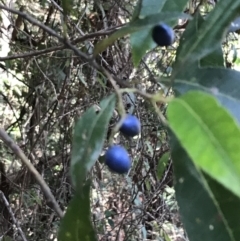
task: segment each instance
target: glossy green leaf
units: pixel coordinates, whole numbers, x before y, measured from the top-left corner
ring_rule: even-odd
[[[70,170],[73,183],[75,188],[80,191],[81,189],[82,182],[85,178],[88,172],[92,167],[94,165],[102,150],[106,135],[108,125],[111,117],[114,110],[115,104],[115,95],[112,95],[100,102],[101,110],[97,114],[93,106],[87,110],[77,122],[74,128],[73,143],[71,162]]]
[[[229,111],[238,122],[240,123],[240,103],[239,99],[228,95],[225,95],[224,92],[218,92],[218,88],[210,88],[203,85],[201,85],[197,83],[179,80],[177,80],[174,86],[175,92],[175,93],[179,94],[183,94],[189,91],[194,90],[200,90],[213,95],[214,96],[215,96],[222,105],[229,110]],[[206,83],[207,82],[203,83],[206,84]]]
[[[131,34],[135,32],[140,31],[144,29],[148,29],[149,32],[151,28],[151,27],[157,23],[161,22],[162,21],[166,22],[166,20],[168,21],[175,20],[181,17],[190,18],[190,16],[182,13],[176,12],[169,12],[167,13],[159,13],[147,16],[145,18],[136,20],[132,22],[131,22],[124,27],[114,33],[107,38],[97,43],[94,49],[94,56],[95,56],[106,49],[109,46],[113,44],[115,40],[129,34]]]
[[[236,206],[236,199],[232,199],[233,195],[230,191],[224,199],[222,195],[226,194],[223,187],[213,180],[218,186],[218,188],[211,190],[213,184],[208,186],[208,181],[201,171],[193,164],[186,151],[181,146],[174,135],[170,132],[171,155],[173,162],[174,178],[176,197],[178,204],[182,222],[188,235],[189,240],[194,241],[235,241],[239,240],[239,234],[235,235],[235,229],[239,231],[239,226],[236,228],[238,221],[234,224],[232,222],[239,218],[239,208],[240,202]],[[235,216],[232,212],[235,206],[236,210]],[[193,141],[192,145],[198,144]],[[220,196],[217,192],[222,194]]]
[[[190,77],[195,74],[195,71],[200,67],[222,67],[224,66],[224,62],[222,48],[221,43],[218,43],[216,49],[197,61],[193,61],[185,68],[181,69],[180,73],[176,76],[179,78],[183,78],[186,79]],[[197,36],[200,27],[205,21],[201,15],[197,12],[196,12],[193,20],[188,23],[187,27],[182,36],[180,40],[179,46],[177,49],[176,58],[176,62],[174,63],[174,67],[176,67],[179,62],[180,60],[181,62],[181,56],[182,48],[186,45],[187,41],[195,35]]]
[[[142,58],[146,53],[149,50],[155,47],[157,45],[153,42],[151,34],[151,29],[144,29],[142,30],[131,34],[130,41],[132,49],[132,56],[133,62],[135,67],[137,67],[140,62]],[[165,12],[182,12],[188,0],[178,0],[178,4],[174,4],[175,8],[173,10],[172,5],[170,5],[166,3],[170,1],[162,0],[163,1],[155,0],[143,0],[142,5],[141,14],[140,12],[141,17],[143,17],[160,12],[164,13]],[[177,19],[170,19],[166,18],[164,22],[168,23],[172,26],[175,23]],[[161,10],[164,8],[164,11]]]
[[[175,92],[183,94],[184,93],[191,90],[199,90],[204,91],[207,93],[211,94],[217,98],[218,100],[223,106],[229,110],[229,111],[238,122],[240,123],[240,101],[237,99],[233,98],[230,96],[224,95],[224,94],[220,92],[216,92],[215,89],[210,89],[203,86],[195,83],[182,81],[178,81],[175,85],[175,89],[178,89]]]
[[[80,192],[76,193],[72,199],[69,204],[65,215],[61,221],[60,228],[58,236],[58,241],[97,241],[96,237],[95,232],[93,228],[91,220],[90,197],[90,182],[87,182],[84,186],[81,193]]]
[[[143,30],[133,33],[130,37],[130,41],[132,49],[132,56],[134,65],[137,66],[139,63],[141,59],[146,52],[148,50],[156,46],[156,45],[153,41],[151,35],[151,31],[148,29],[143,29]],[[159,14],[166,1],[167,0],[143,0],[142,3],[141,9],[139,18],[143,18],[149,15],[155,14]]]
[[[183,80],[192,82],[194,84],[198,84],[205,87],[216,91],[232,97],[236,99],[240,100],[240,73],[239,71],[223,68],[213,68],[209,67],[211,68],[202,68],[196,69],[192,74],[191,70],[189,75],[185,74],[186,78],[187,79],[181,79]],[[177,77],[176,82],[180,81]]]
[[[185,39],[184,43],[178,53],[178,59],[176,63],[176,67],[174,70],[173,76],[176,76],[183,68],[187,68],[188,65],[195,61],[200,59],[209,54],[218,48],[222,41],[225,31],[228,27],[232,20],[239,14],[240,8],[240,0],[226,0],[222,1],[219,1],[214,8],[209,14],[204,22],[199,26],[197,34],[192,35],[187,39]]]
[[[176,94],[179,95],[183,94],[190,90],[200,90],[206,92],[215,96],[223,106],[227,108],[236,119],[240,122],[240,72],[234,70],[222,68],[200,68],[198,69],[190,70],[185,72],[184,77],[175,79],[174,82],[173,87]],[[161,81],[167,84],[171,82]]]
[[[167,112],[170,127],[195,164],[209,175],[235,194],[240,198],[240,164],[239,160],[240,152],[240,129],[231,115],[211,96],[202,92],[196,91],[191,91],[186,94],[170,102]]]

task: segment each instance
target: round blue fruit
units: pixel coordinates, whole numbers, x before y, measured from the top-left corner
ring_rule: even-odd
[[[159,46],[170,46],[174,41],[174,33],[173,29],[169,26],[163,23],[162,23],[153,27],[152,32],[152,37],[155,43]]]
[[[121,174],[127,173],[131,166],[131,161],[127,151],[126,150],[126,149],[119,145],[113,145],[115,146],[111,146],[107,151],[105,155],[105,163],[111,171]]]
[[[120,132],[126,136],[133,137],[139,134],[141,130],[141,125],[139,120],[136,116],[128,114],[124,120],[121,127],[120,128]]]

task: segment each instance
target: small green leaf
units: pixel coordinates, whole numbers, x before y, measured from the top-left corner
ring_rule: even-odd
[[[189,68],[187,66],[209,54],[218,48],[221,43],[227,28],[231,22],[235,17],[239,15],[240,7],[240,0],[225,0],[223,1],[219,1],[214,8],[209,14],[206,19],[198,28],[197,34],[195,34],[184,40],[184,43],[179,50],[178,55],[178,60],[173,75],[175,76],[181,71],[185,68]],[[228,11],[225,10],[228,9]]]
[[[167,112],[170,127],[174,132],[181,144],[187,151],[189,155],[196,165],[209,175],[235,194],[240,198],[240,164],[239,160],[240,152],[240,129],[231,115],[210,95],[197,91],[191,91],[186,94],[170,102]]]
[[[109,218],[110,219],[106,219],[108,220],[108,224],[113,228],[114,228],[115,224],[113,220]]]
[[[171,240],[167,233],[163,230],[163,233],[165,241],[171,241]]]
[[[100,102],[101,109],[97,115],[96,110],[92,107],[86,111],[83,115],[77,122],[74,129],[72,154],[70,168],[73,184],[77,191],[80,191],[82,183],[86,177],[87,173],[92,167],[94,165],[102,150],[105,139],[107,128],[115,106],[115,95],[112,95]]]
[[[162,179],[164,172],[166,169],[167,165],[169,161],[170,154],[171,153],[167,152],[163,154],[160,159],[158,163],[157,170],[157,177],[160,179],[158,180]]]
[[[151,15],[148,16],[142,19],[134,20],[136,21],[131,22],[124,27],[114,33],[107,38],[102,40],[95,46],[93,54],[95,56],[106,49],[109,46],[113,44],[115,40],[129,34],[146,29],[150,32],[152,26],[162,21],[166,22],[166,20],[168,21],[175,20],[182,17],[186,18],[190,18],[190,16],[182,13],[177,12],[173,12],[169,13],[159,13]]]
[[[96,237],[95,232],[93,228],[91,220],[90,197],[90,182],[87,182],[84,186],[81,193],[77,191],[74,196],[70,202],[65,215],[61,221],[60,227],[58,235],[58,240],[61,241],[97,241]]]

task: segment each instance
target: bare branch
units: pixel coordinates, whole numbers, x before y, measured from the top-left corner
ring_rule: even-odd
[[[61,46],[56,46],[41,50],[40,50],[18,54],[4,57],[0,57],[0,61],[10,60],[14,59],[31,57],[35,57],[41,55],[47,54],[52,52],[65,49],[67,47],[64,45],[59,45]],[[100,36],[108,35],[114,32],[116,30],[109,30],[107,31],[101,31],[93,33],[88,34],[81,37],[77,38],[70,43],[72,44],[76,44],[85,41],[85,40]]]
[[[16,226],[16,227],[20,234],[23,240],[23,241],[27,241],[26,237],[24,233],[18,223],[11,208],[10,204],[9,204],[7,199],[2,191],[0,191],[0,194],[1,198],[3,201],[6,207],[12,218],[13,222]]]
[[[89,56],[82,52],[78,50],[75,46],[71,44],[69,40],[63,37],[58,34],[52,29],[48,27],[34,18],[24,12],[19,11],[5,6],[4,5],[0,5],[0,9],[3,9],[10,12],[14,14],[17,14],[31,23],[41,28],[47,32],[49,34],[55,37],[67,47],[73,50],[74,53],[75,51],[75,54],[85,59],[90,61],[91,59]]]
[[[1,127],[0,130],[0,137],[7,146],[14,152],[16,156],[20,158],[22,162],[28,169],[32,174],[40,186],[44,194],[47,201],[48,206],[52,208],[57,214],[59,217],[63,217],[63,213],[58,204],[50,189],[45,181],[26,156],[20,148],[9,136]]]
[[[57,38],[61,42],[68,48],[72,50],[76,55],[82,58],[94,67],[103,73],[108,73],[108,71],[98,64],[96,62],[93,58],[80,51],[79,50],[79,49],[72,44],[69,40],[63,37],[58,34],[53,30],[37,20],[29,15],[23,12],[15,10],[11,8],[7,7],[3,5],[0,5],[0,9],[3,9],[12,13],[17,14],[21,16],[28,21],[33,24],[41,28],[51,35]],[[126,83],[126,81],[123,81],[115,77],[115,81],[120,85],[124,87],[129,87],[129,84]]]

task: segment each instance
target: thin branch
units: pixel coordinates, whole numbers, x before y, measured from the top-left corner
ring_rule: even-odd
[[[16,226],[16,227],[19,232],[21,236],[23,241],[27,241],[26,237],[24,233],[19,225],[17,220],[16,219],[9,203],[7,199],[2,191],[0,191],[0,193],[1,199],[2,199],[12,218],[13,222]]]
[[[53,30],[37,20],[29,15],[23,12],[15,10],[11,8],[7,7],[3,5],[0,5],[0,9],[3,9],[10,12],[14,14],[17,14],[31,23],[41,28],[47,32],[49,34],[55,37],[61,42],[68,48],[72,50],[76,55],[82,58],[86,61],[93,67],[102,72],[108,73],[108,71],[98,64],[96,62],[93,58],[82,52],[76,47],[67,39],[63,37],[58,34]],[[124,87],[129,87],[129,85],[125,82],[127,81],[123,81],[117,78],[115,78],[115,79],[117,83],[118,84]]]
[[[90,60],[90,58],[84,53],[78,50],[75,46],[71,44],[69,40],[63,37],[58,34],[52,29],[45,25],[29,15],[27,13],[12,9],[3,5],[0,5],[0,9],[3,9],[10,12],[14,14],[17,14],[31,23],[41,28],[47,32],[49,34],[55,37],[67,47],[68,47],[74,51],[77,55],[87,60]]]
[[[7,146],[14,152],[17,157],[19,157],[23,164],[27,166],[28,169],[32,174],[40,186],[44,194],[47,201],[48,206],[52,208],[57,214],[58,216],[62,218],[63,217],[63,213],[58,204],[50,189],[45,181],[26,156],[20,148],[1,127],[0,130],[0,137]]]
[[[66,46],[64,45],[59,45],[61,46],[56,46],[41,50],[40,50],[18,54],[4,57],[0,57],[0,61],[10,60],[15,59],[31,57],[33,57],[46,54],[60,50],[62,50],[66,48]],[[101,31],[93,33],[91,33],[75,39],[70,43],[72,44],[76,44],[85,41],[85,40],[100,36],[108,35],[114,32],[116,30],[110,30],[106,31]]]

